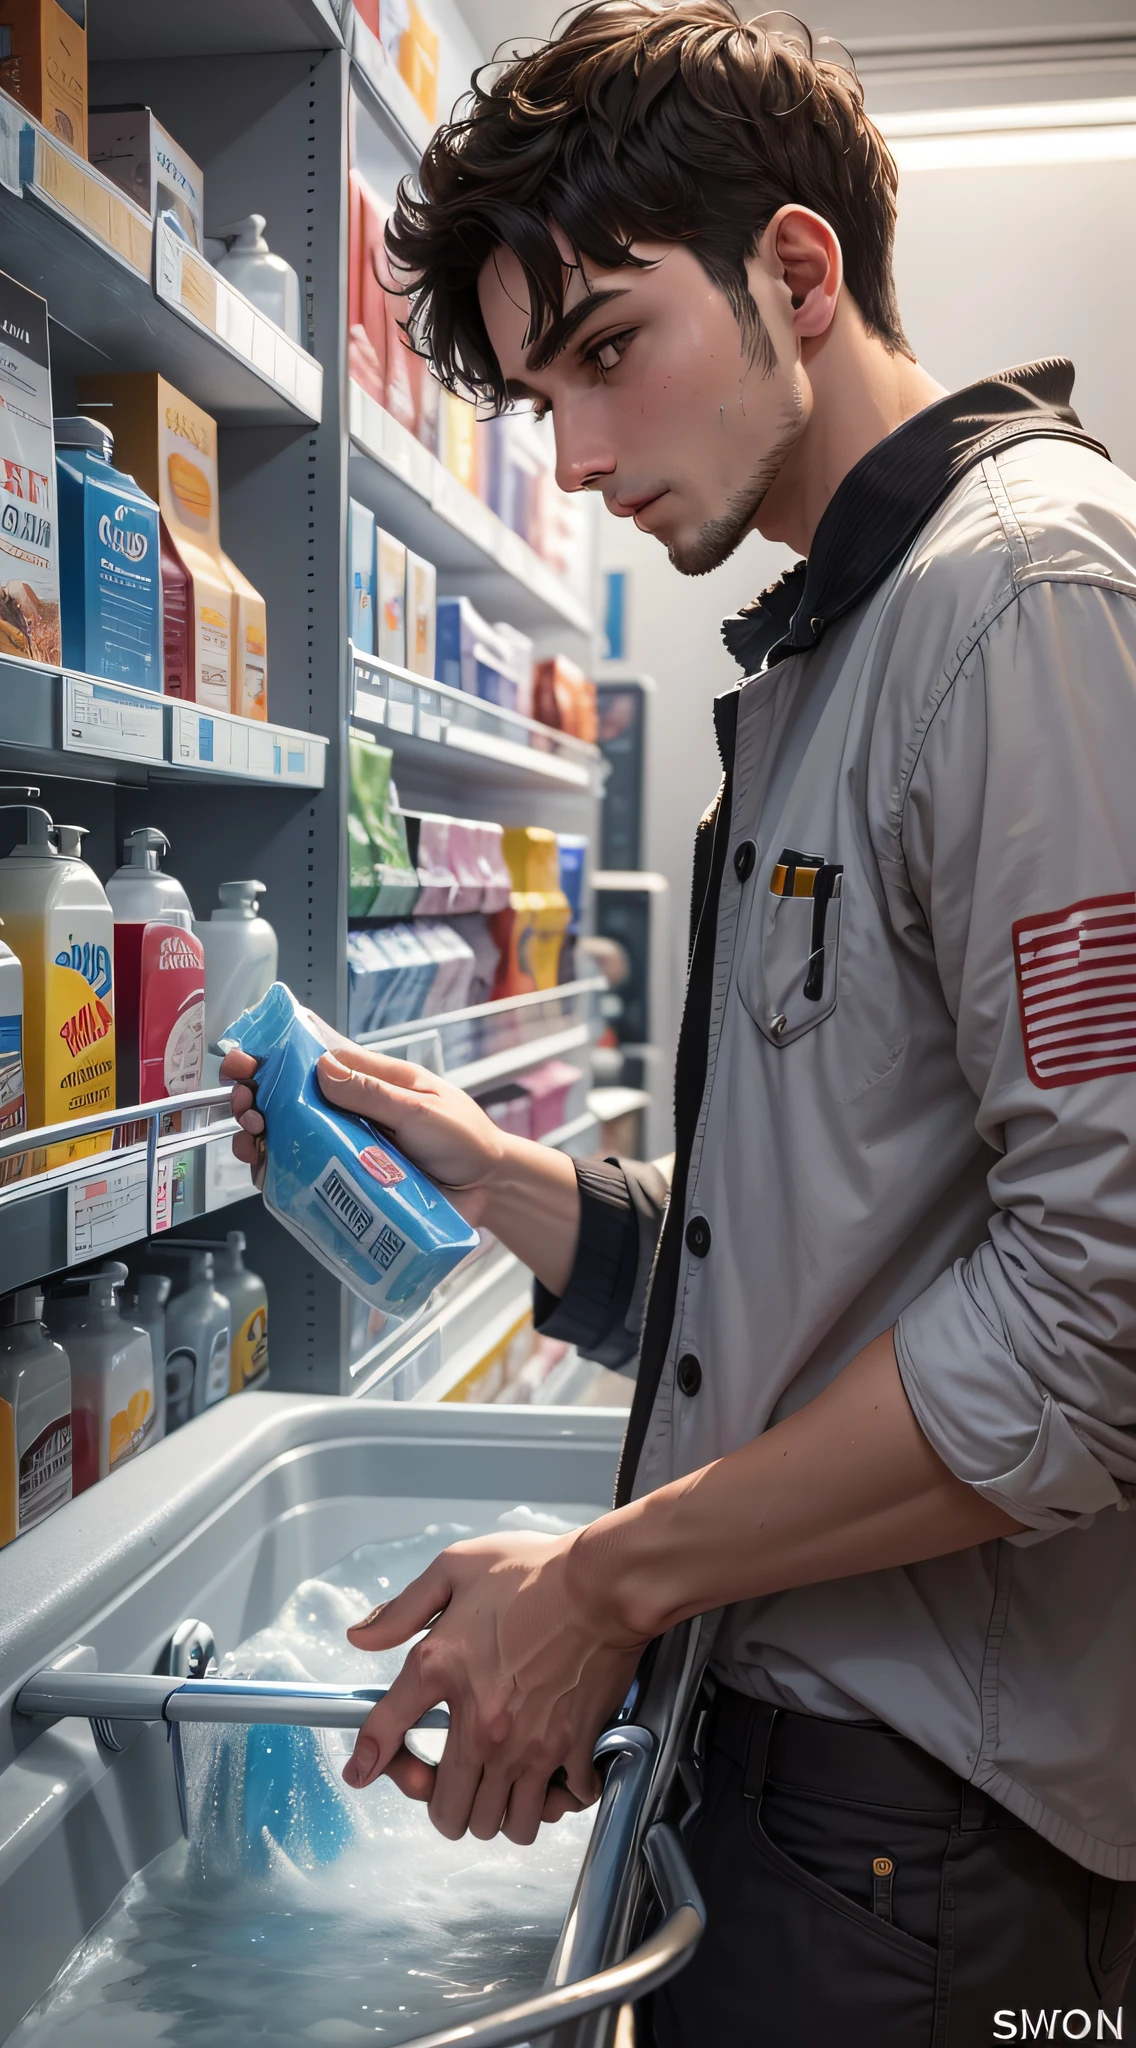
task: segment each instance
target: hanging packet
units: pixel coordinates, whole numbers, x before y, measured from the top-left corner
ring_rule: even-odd
[[[222,1036],[225,1049],[238,1048],[260,1061],[256,1082],[257,1106],[266,1124],[263,1196],[267,1208],[333,1275],[375,1308],[395,1318],[409,1318],[423,1306],[436,1287],[479,1244],[478,1233],[465,1223],[436,1187],[365,1119],[334,1109],[320,1091],[315,1067],[327,1047],[311,1018],[284,984],[276,981],[259,1004],[239,1017]]]

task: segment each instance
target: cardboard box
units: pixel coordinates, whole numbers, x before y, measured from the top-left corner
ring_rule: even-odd
[[[400,667],[407,667],[406,603],[407,551],[405,545],[381,529],[376,529],[376,652],[379,658]]]
[[[57,497],[48,342],[48,308],[43,299],[0,272],[0,606],[0,652],[55,665],[61,662]]]
[[[435,680],[436,637],[436,570],[434,565],[408,549],[406,560],[406,597],[405,601],[406,667],[424,678]]]
[[[188,578],[190,654],[185,673],[187,699],[222,713],[232,709],[234,589],[222,561],[219,531],[216,421],[155,372],[131,375],[94,376],[77,379],[79,402],[108,424],[114,436],[116,461],[157,501],[172,549]]]
[[[88,92],[85,0],[72,0],[66,9],[55,0],[0,0],[0,47],[0,75],[0,86],[27,109],[43,126],[85,158],[88,145]]]
[[[203,175],[199,168],[145,105],[125,105],[90,109],[88,120],[88,158],[132,200],[153,218],[166,211],[174,215],[191,246],[202,252],[204,245]]]

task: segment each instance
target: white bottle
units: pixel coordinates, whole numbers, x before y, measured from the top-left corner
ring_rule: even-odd
[[[219,231],[229,246],[215,266],[248,300],[272,320],[297,344],[301,344],[300,291],[297,273],[284,259],[271,253],[263,236],[267,218],[255,213]]]
[[[193,911],[184,888],[177,879],[161,870],[161,858],[169,852],[169,841],[158,828],[142,827],[130,832],[124,844],[124,862],[110,877],[105,889],[117,923],[159,922],[176,925],[188,931],[193,930]],[[71,829],[59,826],[60,833]]]
[[[120,1306],[121,1286],[128,1276],[125,1264],[109,1260],[100,1272],[72,1276],[56,1284],[46,1303],[47,1328],[64,1343],[72,1369],[72,1492],[77,1495],[143,1450],[152,1439],[155,1413],[153,1356],[148,1331],[124,1318]]]
[[[207,920],[196,920],[193,928],[204,949],[206,976],[205,1038],[207,1054],[202,1086],[215,1086],[221,1057],[216,1043],[229,1024],[264,997],[277,975],[278,945],[273,926],[258,914],[260,896],[266,892],[264,883],[254,880],[223,881],[219,888],[220,905]]]
[[[172,1285],[169,1275],[144,1271],[133,1275],[134,1297],[130,1302],[124,1301],[121,1312],[127,1320],[144,1328],[150,1337],[155,1380],[155,1415],[152,1442],[162,1441],[167,1432],[167,1394],[165,1312]]]

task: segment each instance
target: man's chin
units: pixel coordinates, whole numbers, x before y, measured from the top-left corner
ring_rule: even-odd
[[[724,519],[710,522],[692,535],[676,537],[666,544],[669,560],[679,574],[690,577],[709,574],[729,559],[736,550],[749,529],[750,521]]]

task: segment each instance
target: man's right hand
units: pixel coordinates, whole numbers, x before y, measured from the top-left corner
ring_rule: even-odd
[[[573,1264],[579,1228],[579,1200],[572,1160],[554,1149],[505,1134],[467,1093],[417,1065],[356,1045],[321,1024],[321,1032],[334,1048],[323,1055],[316,1069],[321,1091],[331,1106],[366,1119],[389,1135],[398,1148],[434,1182],[468,1223],[492,1230],[555,1294],[562,1293]],[[220,1078],[233,1083],[232,1111],[242,1130],[232,1141],[235,1155],[249,1165],[259,1186],[263,1179],[265,1121],[255,1101],[255,1060],[236,1050],[225,1056]]]

